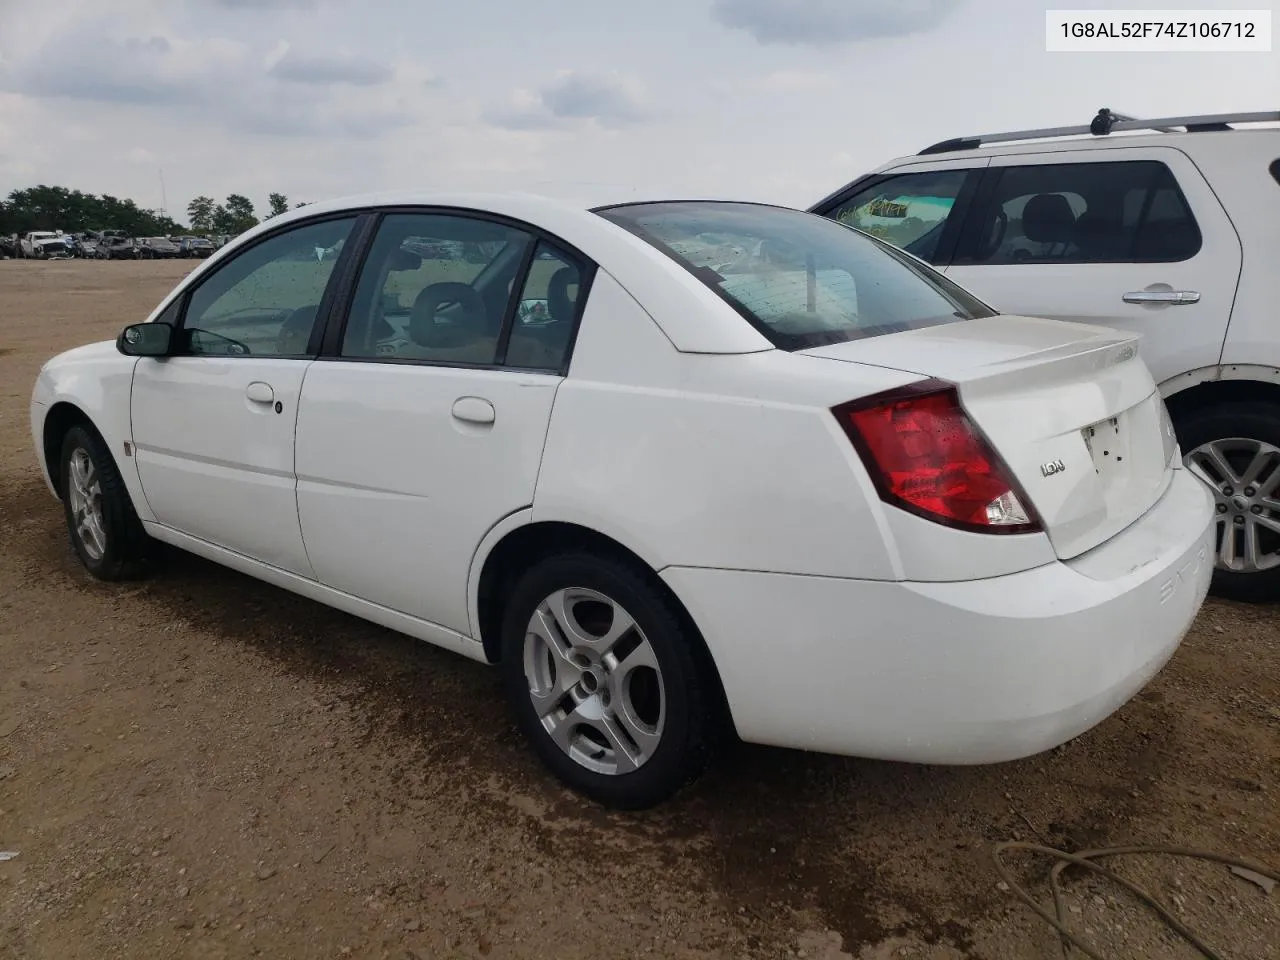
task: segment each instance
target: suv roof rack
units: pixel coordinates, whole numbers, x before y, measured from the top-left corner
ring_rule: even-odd
[[[918,155],[926,155],[975,149],[985,144],[1084,135],[1105,136],[1116,131],[1141,130],[1153,130],[1161,132],[1177,132],[1176,128],[1181,128],[1186,132],[1204,132],[1232,130],[1231,124],[1280,121],[1280,111],[1172,117],[1147,120],[1142,120],[1113,112],[1102,107],[1089,125],[1025,130],[956,138],[936,143],[922,150]]]

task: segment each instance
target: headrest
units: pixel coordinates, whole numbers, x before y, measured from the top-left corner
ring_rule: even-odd
[[[301,307],[291,312],[282,324],[277,334],[277,352],[286,355],[293,355],[305,353],[320,305],[316,304]]]
[[[558,322],[568,323],[572,322],[576,303],[569,293],[569,287],[579,282],[579,271],[566,265],[553,274],[548,284],[548,309],[553,319]]]
[[[415,271],[423,265],[423,258],[419,255],[400,247],[396,249],[390,257],[388,268],[389,272],[398,272]]]
[[[1045,194],[1034,195],[1026,204],[1022,215],[1023,231],[1026,237],[1034,242],[1057,243],[1070,242],[1074,236],[1075,215],[1067,199],[1060,194]]]
[[[468,284],[456,282],[440,282],[426,286],[416,298],[411,312],[409,334],[414,343],[427,348],[450,348],[467,345],[476,339],[492,332],[485,304],[477,292]],[[446,322],[437,322],[437,315],[443,306],[455,303],[459,305]]]

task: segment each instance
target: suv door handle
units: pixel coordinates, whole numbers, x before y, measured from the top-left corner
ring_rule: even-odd
[[[1127,292],[1123,296],[1124,302],[1134,304],[1160,304],[1182,305],[1198,303],[1200,299],[1200,293],[1196,291],[1187,291],[1151,289]]]
[[[456,399],[451,411],[454,418],[462,421],[480,424],[492,424],[495,420],[496,412],[492,403],[482,398],[471,396],[467,396]]]

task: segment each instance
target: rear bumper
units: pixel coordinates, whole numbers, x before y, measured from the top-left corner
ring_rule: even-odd
[[[1162,499],[1124,532],[1078,558],[1003,577],[947,583],[861,581],[695,568],[668,568],[662,574],[696,620],[717,663],[739,735],[749,742],[900,761],[954,764],[992,763],[1028,756],[1061,744],[1095,726],[1137,693],[1167,663],[1204,602],[1213,568],[1213,506],[1207,489],[1180,469]]]

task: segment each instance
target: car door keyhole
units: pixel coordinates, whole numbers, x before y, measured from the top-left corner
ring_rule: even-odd
[[[277,414],[282,413],[283,405],[281,401],[276,401],[274,405],[274,409]]]

